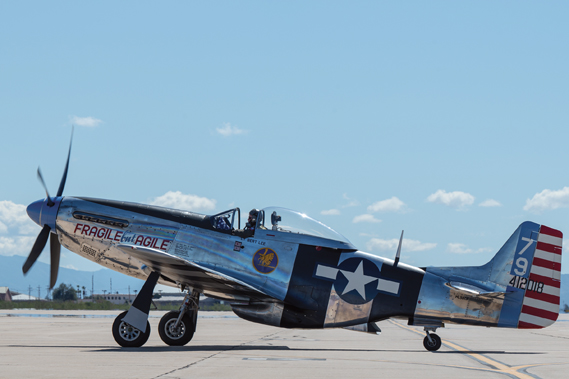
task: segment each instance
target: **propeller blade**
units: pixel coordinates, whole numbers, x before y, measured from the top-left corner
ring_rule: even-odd
[[[70,143],[67,160],[63,175],[60,184],[59,188],[56,195],[58,197],[62,195],[64,188],[67,176],[71,151],[74,128],[75,127],[72,127],[72,131]]]
[[[50,206],[54,205],[54,202],[52,201],[50,196],[46,185],[42,175],[40,167],[38,167],[37,174],[38,178],[43,186],[48,200],[48,204],[46,205]]]
[[[60,260],[60,255],[61,245],[56,234],[51,234],[50,237],[50,290],[55,286],[57,280],[59,264]]]
[[[33,265],[43,250],[47,242],[50,232],[51,228],[47,225],[45,225],[39,234],[36,240],[26,261],[23,266],[23,273],[26,274]]]

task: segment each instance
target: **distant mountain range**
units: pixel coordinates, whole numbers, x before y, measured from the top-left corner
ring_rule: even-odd
[[[75,288],[78,284],[80,287],[85,286],[87,294],[90,296],[93,282],[95,294],[102,294],[104,289],[109,294],[112,280],[112,293],[118,292],[122,294],[128,293],[130,285],[131,294],[136,290],[140,290],[145,281],[134,278],[125,275],[106,268],[103,268],[97,271],[82,271],[60,267],[56,287],[63,283],[71,285]],[[47,288],[49,284],[50,268],[48,264],[37,261],[25,277],[21,268],[25,261],[26,257],[16,256],[0,256],[0,286],[6,286],[12,291],[29,294],[31,290],[31,296],[38,296],[38,285],[40,288],[40,294],[43,299],[47,294]],[[177,289],[171,288],[172,293]]]
[[[112,279],[112,289],[113,293],[118,291],[120,294],[128,293],[129,287],[132,294],[135,290],[139,291],[144,282],[117,272],[104,268],[97,271],[82,271],[64,268],[60,268],[59,271],[57,286],[61,283],[70,284],[74,286],[85,286],[88,295],[91,295],[92,281],[94,282],[94,290],[96,294],[102,294],[104,289],[109,294]],[[38,261],[28,273],[28,275],[24,276],[21,269],[26,257],[16,256],[0,256],[0,286],[7,286],[12,291],[28,294],[31,286],[31,295],[37,296],[38,292],[38,286],[40,286],[40,293],[43,299],[47,293],[47,286],[49,282],[49,265]],[[569,274],[563,274],[561,281],[561,301],[560,308],[564,309],[565,304],[569,305]],[[176,289],[168,287],[161,287],[169,289],[167,291],[175,292]]]

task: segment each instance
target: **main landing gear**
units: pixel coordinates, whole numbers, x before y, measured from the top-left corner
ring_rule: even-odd
[[[148,322],[148,316],[152,299],[152,294],[157,281],[159,277],[158,273],[152,272],[135,299],[129,311],[122,313],[115,318],[112,329],[113,337],[118,344],[123,347],[140,347],[146,343],[150,335],[150,326]],[[182,346],[188,343],[193,337],[196,328],[197,318],[197,314],[199,307],[199,292],[193,290],[189,290],[178,312],[169,312],[163,316],[159,324],[159,334],[161,339],[167,344],[171,346]]]
[[[199,293],[195,291],[188,292],[179,311],[172,311],[163,316],[159,324],[159,334],[162,341],[171,346],[182,346],[187,344],[192,338],[196,329],[197,317],[199,306]]]
[[[435,330],[436,332],[436,328],[429,328],[425,327],[426,336],[423,341],[423,344],[425,348],[429,351],[436,351],[440,348],[442,343],[441,339],[438,335],[434,333]]]
[[[144,332],[138,329],[123,321],[128,312],[126,311],[120,314],[116,317],[112,327],[113,336],[115,340],[120,346],[125,347],[140,347],[146,343],[150,335],[150,326],[146,320],[146,329]]]

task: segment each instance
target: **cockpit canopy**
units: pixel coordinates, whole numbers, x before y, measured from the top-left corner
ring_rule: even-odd
[[[213,228],[221,231],[225,231],[225,232],[240,228],[240,208],[235,208],[217,214],[212,216],[211,215],[211,220]],[[236,217],[236,212],[237,214],[237,220]]]
[[[277,207],[268,207],[261,210],[257,220],[257,224],[258,228],[262,228],[282,232],[301,234],[311,236],[344,242],[350,245],[350,241],[339,233],[322,223],[302,213],[289,209]]]
[[[259,211],[256,224],[255,234],[261,231],[265,234],[270,235],[269,231],[276,232],[288,241],[295,235],[308,236],[306,242],[313,243],[319,245],[346,249],[355,249],[349,240],[334,230],[322,223],[302,213],[289,209],[278,207],[268,207]],[[240,229],[240,208],[234,208],[218,214],[211,216],[212,227],[220,232],[231,233],[236,229]],[[324,242],[326,241],[337,241],[335,242]]]

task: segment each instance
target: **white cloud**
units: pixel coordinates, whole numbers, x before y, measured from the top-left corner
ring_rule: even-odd
[[[95,127],[102,123],[103,122],[102,120],[91,117],[86,117],[70,116],[70,122],[75,125],[87,127]]]
[[[378,223],[382,221],[378,219],[377,219],[372,215],[368,214],[364,214],[362,215],[361,215],[354,217],[353,222],[354,223],[366,222],[371,223]]]
[[[27,256],[29,253],[39,231],[39,227],[27,216],[25,205],[17,204],[10,201],[0,201],[0,233],[7,235],[5,236],[0,236],[0,255],[11,256],[16,255]],[[29,236],[26,234],[34,234]]]
[[[17,204],[10,201],[0,201],[0,233],[7,233],[12,228],[18,228],[18,234],[30,234],[38,232],[38,226],[28,217],[25,205]]]
[[[320,212],[323,215],[339,215],[342,213],[337,209],[331,209],[329,210],[324,210]]]
[[[541,192],[534,195],[532,199],[527,199],[525,205],[523,209],[532,212],[537,213],[541,212],[545,210],[552,210],[560,208],[564,208],[569,207],[569,187],[564,187],[563,189],[554,191],[546,189]]]
[[[356,200],[352,199],[347,196],[347,194],[343,194],[343,198],[349,202],[341,207],[343,207],[343,208],[359,206],[359,202]]]
[[[479,204],[479,206],[484,207],[499,207],[503,205],[499,202],[493,199],[487,199]]]
[[[493,250],[489,248],[480,248],[476,250],[471,249],[466,246],[465,244],[459,243],[448,243],[447,247],[447,251],[454,254],[468,254],[477,253],[490,252]]]
[[[19,236],[15,237],[0,237],[0,255],[9,256],[17,255],[26,256],[30,253],[31,249],[36,238],[35,236]]]
[[[28,218],[26,211],[26,206],[24,205],[14,203],[11,201],[7,201],[3,200],[5,201],[0,201],[0,220],[9,224],[17,223],[21,223],[27,220]]]
[[[402,210],[405,205],[401,200],[394,196],[394,197],[385,200],[379,201],[367,207],[368,212],[397,212]]]
[[[234,135],[238,135],[247,133],[247,131],[240,129],[235,126],[234,126],[229,123],[223,123],[224,126],[220,128],[216,128],[216,131],[223,136],[226,137]]]
[[[429,202],[441,204],[460,210],[464,209],[468,206],[473,204],[475,198],[471,194],[460,191],[447,192],[444,190],[438,190],[438,191],[430,195],[427,199]]]
[[[399,239],[394,239],[386,240],[377,238],[373,238],[366,244],[368,251],[387,252],[396,252],[399,243]],[[403,252],[415,252],[429,250],[434,248],[438,245],[435,243],[424,243],[416,240],[408,239],[403,238],[402,249]]]
[[[151,205],[155,205],[178,209],[187,210],[197,212],[209,211],[215,209],[216,204],[216,200],[189,194],[184,194],[179,191],[168,191],[167,193],[154,199],[150,203]]]

